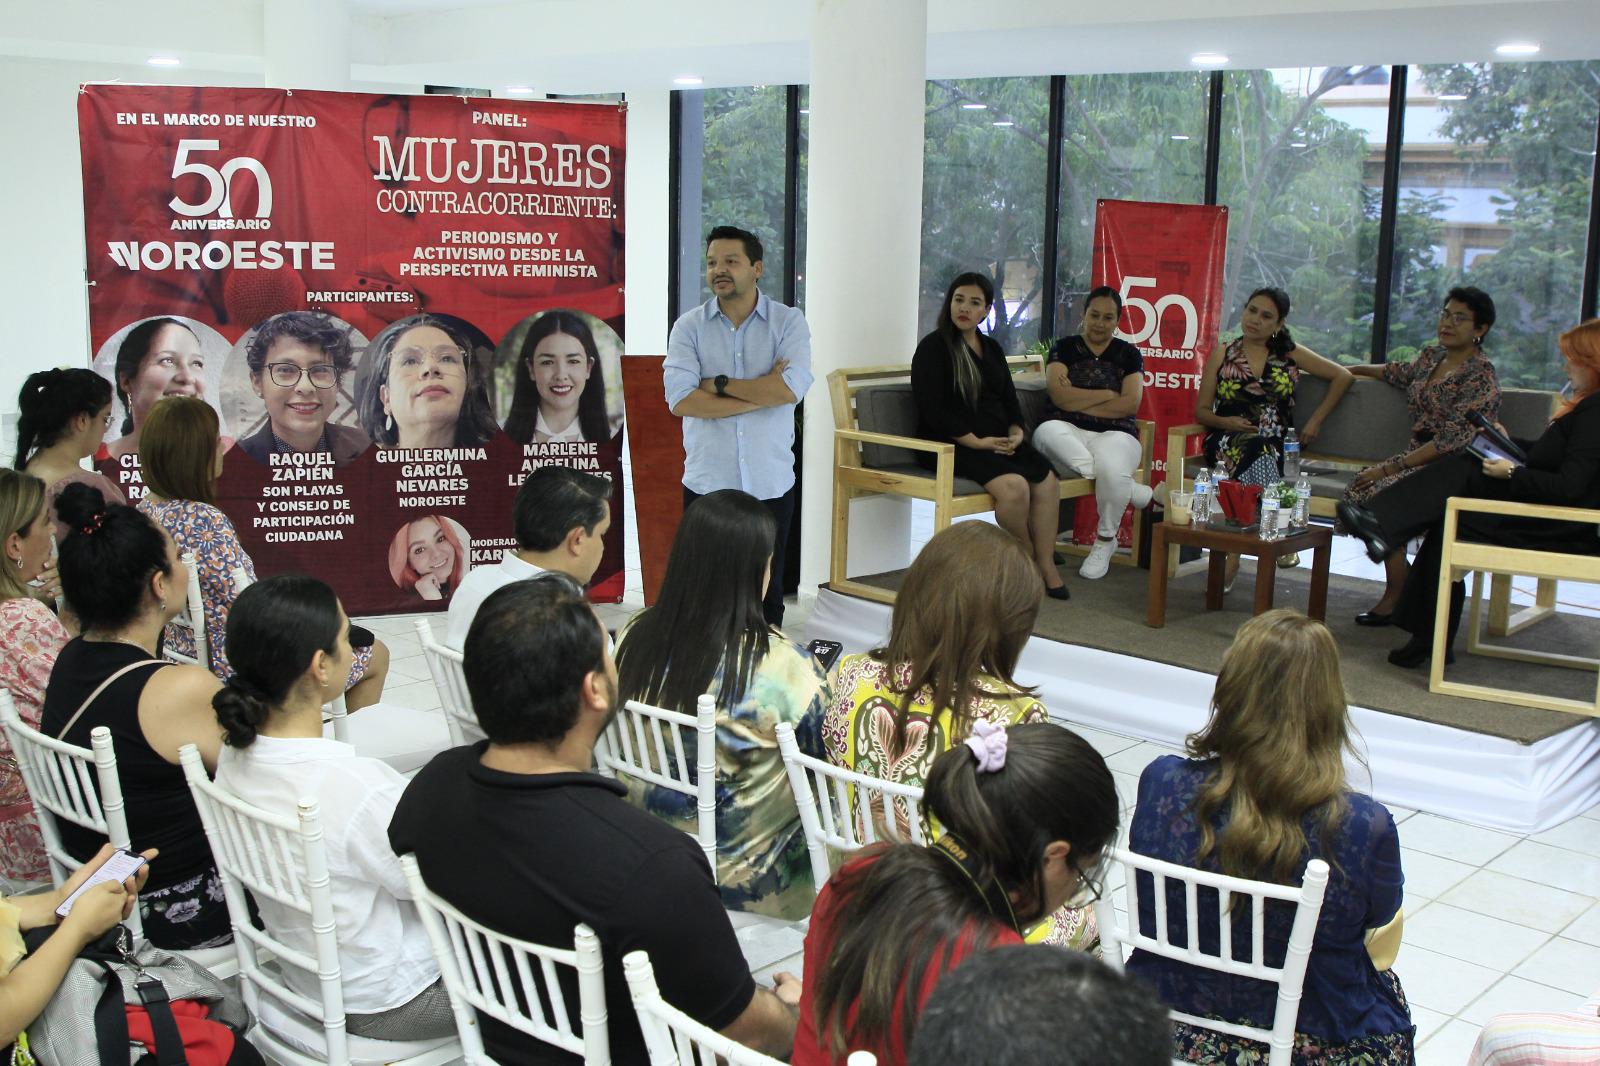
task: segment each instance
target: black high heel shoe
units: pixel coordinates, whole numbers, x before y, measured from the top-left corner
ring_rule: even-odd
[[[1369,610],[1356,615],[1354,621],[1358,626],[1367,627],[1385,627],[1393,624],[1393,613],[1381,613]]]
[[[1338,517],[1347,532],[1363,541],[1369,559],[1374,562],[1383,562],[1393,552],[1386,540],[1384,532],[1375,515],[1364,507],[1342,502],[1336,508]]]
[[[1045,589],[1046,595],[1053,599],[1065,601],[1070,599],[1070,593],[1064,584],[1058,587]]]
[[[1428,664],[1432,655],[1432,639],[1413,636],[1405,645],[1390,652],[1387,657],[1389,663],[1403,668],[1412,669]],[[1452,650],[1447,649],[1445,661],[1448,666],[1456,661]]]

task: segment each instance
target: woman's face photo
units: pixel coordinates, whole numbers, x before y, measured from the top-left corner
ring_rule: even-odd
[[[411,523],[408,532],[408,559],[412,568],[424,581],[432,579],[435,589],[441,583],[449,580],[456,561],[455,550],[438,521],[430,517]]]
[[[433,326],[419,326],[408,330],[399,337],[390,355],[387,383],[380,387],[379,396],[385,413],[395,421],[398,447],[449,447],[453,440],[467,386],[467,354],[442,330]]]
[[[205,398],[205,361],[199,340],[187,329],[179,325],[168,324],[157,330],[136,374],[121,383],[127,395],[135,424],[140,424],[152,406],[165,396],[192,396]]]
[[[1083,314],[1083,334],[1090,344],[1103,345],[1110,343],[1117,325],[1120,313],[1116,302],[1109,297],[1100,296],[1089,302]]]
[[[951,320],[959,331],[965,332],[975,328],[987,318],[991,306],[980,287],[975,285],[965,285],[957,288],[951,295],[949,311]]]
[[[541,410],[545,413],[547,424],[556,415],[564,426],[575,414],[579,401],[593,368],[582,342],[576,337],[562,333],[554,333],[539,341],[529,362],[529,372],[539,393]]]
[[[338,376],[334,363],[323,350],[292,337],[282,337],[271,345],[261,370],[251,374],[252,389],[264,402],[273,434],[280,440],[302,452],[317,449],[327,422],[334,412],[338,396],[337,384]]]
[[[1250,339],[1259,340],[1267,338],[1276,332],[1282,322],[1275,303],[1265,294],[1258,294],[1248,302],[1242,314],[1241,325],[1243,334]]]

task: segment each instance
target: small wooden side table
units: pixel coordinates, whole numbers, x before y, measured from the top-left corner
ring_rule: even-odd
[[[1185,526],[1154,522],[1147,602],[1147,625],[1155,629],[1165,626],[1167,598],[1168,552],[1183,544],[1211,550],[1205,605],[1208,610],[1219,610],[1222,606],[1225,564],[1224,552],[1257,557],[1253,614],[1260,614],[1272,608],[1278,557],[1301,551],[1313,550],[1313,569],[1307,608],[1309,616],[1320,621],[1325,619],[1332,536],[1331,526],[1310,525],[1272,541],[1261,540],[1256,534],[1202,526]]]

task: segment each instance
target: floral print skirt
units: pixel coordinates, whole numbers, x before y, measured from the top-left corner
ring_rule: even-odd
[[[215,869],[211,868],[191,878],[159,890],[141,892],[139,902],[145,936],[155,947],[183,950],[216,947],[232,943],[232,931],[220,877]]]
[[[1303,1033],[1296,1033],[1291,1058],[1292,1066],[1412,1066],[1414,1060],[1414,1027],[1402,1032],[1369,1036],[1344,1043],[1334,1043]],[[1265,1044],[1219,1033],[1183,1023],[1175,1023],[1173,1052],[1175,1061],[1213,1066],[1260,1066],[1268,1061],[1268,1049]],[[1402,1007],[1407,1005],[1398,977],[1391,971],[1381,971],[1379,977],[1388,983]],[[1240,1024],[1255,1024],[1242,1019]]]

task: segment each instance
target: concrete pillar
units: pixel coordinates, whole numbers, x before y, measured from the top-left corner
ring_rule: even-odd
[[[803,478],[801,595],[810,595],[827,578],[830,551],[834,417],[826,380],[828,373],[845,366],[908,362],[918,339],[918,299],[927,30],[926,0],[812,0],[807,220],[806,313],[812,336],[815,385],[807,397]],[[910,506],[897,500],[859,500],[852,510],[851,573],[898,568],[909,561]]]
[[[670,158],[670,86],[652,84],[626,90],[628,104],[625,185],[627,242],[625,252],[626,351],[633,354],[665,355],[668,333],[668,274]]]
[[[264,80],[265,86],[277,88],[327,90],[348,90],[350,86],[350,19],[344,0],[266,0],[262,3]]]

